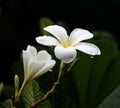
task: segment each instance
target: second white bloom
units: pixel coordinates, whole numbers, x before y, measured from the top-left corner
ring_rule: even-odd
[[[100,55],[101,53],[99,48],[95,45],[90,43],[85,42],[81,42],[84,40],[89,39],[93,37],[93,34],[86,30],[78,28],[74,29],[71,33],[69,37],[66,31],[63,27],[56,25],[50,25],[52,26],[45,27],[44,30],[45,30],[53,35],[54,35],[54,37],[48,36],[40,36],[36,38],[36,41],[40,44],[47,46],[56,46],[54,51],[57,58],[64,62],[65,63],[69,63],[73,61],[76,57],[77,53],[76,50],[78,50],[90,55]]]
[[[23,56],[24,72],[24,79],[28,81],[28,80],[32,80],[47,72],[52,69],[55,64],[55,60],[52,60],[51,56],[47,51],[43,50],[42,50],[37,53],[37,51],[35,47],[28,45],[27,50],[23,50]]]

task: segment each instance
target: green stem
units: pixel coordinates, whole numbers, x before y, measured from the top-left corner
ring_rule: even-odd
[[[75,64],[77,62],[78,58],[76,58],[71,64],[69,68],[68,67],[67,72],[69,72]]]
[[[50,94],[52,94],[55,90],[60,81],[63,69],[64,65],[63,61],[62,63],[61,61],[60,68],[57,80],[54,84],[52,88],[41,98],[37,100],[37,101],[32,104],[31,108],[32,108],[39,104],[48,98]]]
[[[27,82],[28,81],[24,80],[20,89],[15,99],[15,102],[19,101],[19,99],[23,89],[25,86]]]

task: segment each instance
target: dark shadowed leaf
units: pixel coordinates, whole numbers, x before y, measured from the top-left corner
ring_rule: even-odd
[[[4,102],[4,103],[6,107],[7,108],[13,108],[13,103],[11,99],[9,99]]]
[[[100,40],[101,39],[112,41],[113,43],[117,44],[115,39],[113,35],[111,33],[104,30],[95,30],[97,31],[93,31],[94,37],[94,39]]]
[[[113,60],[109,66],[107,70],[106,75],[105,75],[100,88],[98,92],[99,92],[98,96],[99,94],[99,98],[105,98],[105,97],[109,95],[107,94],[110,94],[119,84],[120,86],[120,54],[118,54]]]
[[[98,40],[96,41],[90,41],[93,43],[97,45],[100,49],[102,53],[100,56],[90,57],[90,56],[80,52],[78,54],[79,61],[78,62],[73,69],[72,72],[74,76],[76,83],[76,84],[78,91],[79,103],[81,107],[89,106],[98,102],[97,94],[103,79],[106,74],[107,69],[110,64],[115,56],[116,56],[118,52],[115,44],[110,41],[106,40]]]
[[[5,104],[0,102],[0,108],[6,108]]]
[[[40,31],[41,35],[50,35],[50,36],[52,35],[44,30],[42,29],[45,27],[51,25],[55,24],[54,23],[52,20],[46,17],[42,17],[42,19],[41,17],[39,23],[40,27]]]
[[[4,84],[2,83],[0,83],[0,97],[1,95],[3,90]]]
[[[78,56],[77,56],[79,59],[76,64],[73,68],[72,71],[72,75],[73,73],[74,78],[77,88],[78,95],[79,101],[80,106],[84,106],[87,102],[87,94],[89,78],[90,74],[91,66],[92,63],[91,63],[93,59],[91,58],[87,55],[80,52],[78,52]]]
[[[94,103],[92,102],[96,101],[98,91],[99,91],[101,83],[105,76],[108,68],[114,58],[118,53],[118,51],[115,44],[113,42],[106,40],[99,40],[101,41],[97,41],[97,43],[96,43],[99,47],[101,51],[101,55],[100,56],[96,56],[93,60],[92,66],[90,72],[89,80],[88,95],[88,100],[90,103]]]
[[[15,93],[14,87],[9,85],[5,85],[3,89],[2,95],[7,98],[10,98],[14,97],[14,93]]]
[[[23,63],[21,58],[13,64],[11,68],[11,72],[13,77],[13,79],[16,74],[17,74],[19,78],[20,82],[20,86],[22,84],[24,77]]]
[[[97,108],[120,108],[120,86],[118,87],[105,99]]]

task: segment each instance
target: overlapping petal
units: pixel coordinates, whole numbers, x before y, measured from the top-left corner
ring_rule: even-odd
[[[48,36],[40,36],[36,38],[36,40],[39,44],[47,46],[54,46],[59,45],[59,41],[56,39],[52,37]]]
[[[74,60],[76,56],[76,52],[75,48],[71,47],[63,48],[65,47],[60,46],[56,46],[54,51],[57,58],[61,60],[65,63],[69,63],[73,61]]]
[[[56,62],[54,61],[56,60],[51,60],[47,61],[47,63],[41,68],[43,69],[41,69],[37,72],[35,73],[37,74],[33,74],[35,75],[31,78],[34,79],[38,77],[51,70],[54,66]]]
[[[44,50],[38,52],[37,60],[41,62],[43,61],[44,62],[51,60],[51,58],[52,58],[50,54],[48,54],[48,52]]]
[[[23,51],[23,58],[24,70],[24,75],[25,77],[28,73],[29,68],[29,64],[32,58],[31,54],[29,52],[25,51]]]
[[[93,34],[86,30],[78,28],[77,28],[73,30],[70,35],[70,39],[72,44],[74,45],[80,42],[81,41],[92,38],[93,36]]]
[[[79,44],[75,46],[76,49],[90,55],[94,55],[92,56],[96,55],[100,55],[101,53],[100,49],[95,45],[90,43],[84,42],[80,42]]]
[[[47,62],[38,62],[34,61],[30,63],[29,68],[29,72],[27,77],[31,77],[32,78],[37,72],[43,68],[46,63]]]
[[[32,57],[36,57],[37,53],[37,49],[36,51],[35,47],[28,45],[28,46],[26,51],[32,55]]]
[[[50,25],[52,26],[48,26],[43,29],[52,34],[62,43],[62,42],[67,43],[68,39],[67,32],[63,27],[56,25]]]

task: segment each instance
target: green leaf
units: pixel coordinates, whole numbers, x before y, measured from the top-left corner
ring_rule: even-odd
[[[90,74],[91,67],[91,63],[93,59],[92,59],[87,55],[83,53],[79,52],[78,51],[78,56],[77,56],[79,59],[74,67],[73,66],[72,72],[75,82],[77,89],[79,101],[80,106],[85,106],[87,102],[88,83]]]
[[[52,20],[46,17],[42,17],[42,19],[41,17],[39,22],[41,35],[50,35],[50,36],[52,35],[44,30],[42,29],[45,27],[51,25],[55,24],[54,23]]]
[[[116,41],[113,35],[109,32],[102,30],[95,30],[97,31],[93,31],[94,37],[94,39],[100,40],[100,39],[104,40],[108,40],[113,42],[116,43]]]
[[[107,70],[107,72],[102,82],[102,84],[99,90],[99,98],[105,98],[105,97],[109,95],[107,94],[110,94],[119,84],[120,86],[120,52],[113,60],[109,66]]]
[[[4,105],[5,104],[0,102],[0,108],[6,108],[6,106]]]
[[[6,107],[7,108],[13,108],[13,104],[11,99],[9,99],[4,102],[4,103]]]
[[[17,74],[19,78],[20,84],[21,85],[23,81],[24,77],[24,72],[22,59],[21,58],[13,64],[11,68],[11,73],[13,77],[13,79],[16,74]]]
[[[21,101],[22,99],[25,108],[30,108],[31,105],[37,100],[43,96],[43,93],[40,92],[40,89],[38,83],[36,81],[32,81],[28,84],[27,84],[23,91],[21,97]],[[49,101],[45,101],[45,104],[44,102],[38,106],[40,106],[40,108],[45,108],[43,107],[50,108],[51,108],[50,105]]]
[[[38,99],[39,99],[41,95],[39,91],[39,85],[36,83],[38,82],[32,81],[28,84],[27,84],[23,90],[21,98],[22,99],[24,104],[25,104],[25,108],[29,108],[32,104],[34,102]]]
[[[120,108],[120,86],[118,87],[105,99],[97,108]]]
[[[15,91],[13,86],[9,85],[5,85],[7,86],[4,86],[3,91],[3,96],[5,96],[7,98],[12,98],[10,97],[14,96]]]
[[[110,41],[106,40],[101,40],[96,43],[97,45],[97,47],[98,45],[100,49],[102,54],[100,56],[96,56],[93,60],[92,66],[91,69],[89,78],[88,93],[88,101],[91,103],[95,101],[97,97],[97,93],[99,94],[98,92],[100,88],[100,86],[102,83],[102,81],[106,74],[108,68],[110,64],[114,58],[118,53],[118,51],[114,43]]]
[[[0,97],[1,95],[3,90],[4,84],[2,83],[0,83]]]
[[[36,107],[37,108],[52,108],[51,105],[50,101],[48,100],[45,101]]]
[[[70,26],[65,22],[63,21],[57,21],[56,24],[65,28],[66,29],[68,34],[72,33],[71,32]]]
[[[97,56],[91,58],[90,56],[80,52],[78,54],[79,61],[78,62],[75,66],[72,71],[76,84],[76,85],[78,92],[79,102],[81,107],[89,106],[91,103],[91,105],[97,103],[98,100],[97,95],[99,94],[98,92],[100,88],[100,86],[104,77],[105,74],[106,76],[106,71],[109,65],[112,61],[115,56],[117,55],[118,51],[115,44],[112,42],[108,40],[98,40],[96,41],[92,41],[92,43],[96,44],[100,49],[102,53],[101,55]]]

